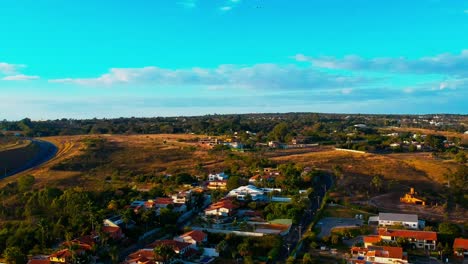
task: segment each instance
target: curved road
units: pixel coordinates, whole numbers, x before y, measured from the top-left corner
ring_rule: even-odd
[[[14,170],[8,171],[7,171],[6,175],[2,174],[0,178],[0,179],[11,176],[24,171],[37,167],[53,158],[57,152],[57,147],[53,144],[49,142],[41,140],[33,139],[28,139],[31,140],[37,147],[38,145],[39,150],[35,157],[29,161],[21,167]]]

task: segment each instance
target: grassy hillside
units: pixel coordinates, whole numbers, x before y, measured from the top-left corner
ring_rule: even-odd
[[[88,189],[99,190],[122,186],[151,188],[159,185],[157,178],[167,174],[175,175],[181,173],[188,173],[192,175],[203,175],[228,169],[233,172],[248,176],[253,174],[259,165],[266,166],[291,162],[304,166],[309,166],[336,173],[337,167],[342,172],[338,174],[336,199],[344,199],[348,202],[366,203],[372,199],[383,208],[392,208],[396,211],[406,209],[415,211],[415,208],[399,208],[399,197],[412,186],[425,197],[439,204],[444,200],[444,186],[446,182],[446,174],[454,172],[461,166],[452,161],[440,160],[427,153],[409,153],[382,155],[354,153],[334,150],[331,146],[311,149],[281,150],[261,152],[241,153],[223,150],[215,151],[199,146],[195,135],[157,134],[159,135],[138,135],[68,136],[43,138],[59,147],[58,153],[55,158],[38,168],[27,172],[36,178],[35,187],[54,186],[64,188],[78,185]],[[376,190],[371,183],[376,174],[382,181],[382,187]],[[16,179],[22,174],[0,180],[0,185]],[[373,198],[381,194],[391,194],[378,199]],[[434,208],[432,213],[439,214],[440,208]]]

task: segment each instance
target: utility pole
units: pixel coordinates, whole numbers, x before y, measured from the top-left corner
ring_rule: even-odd
[[[316,196],[317,200],[317,211],[320,207],[320,196]]]
[[[298,228],[299,228],[298,232],[299,230],[299,240],[301,240],[302,236],[302,224],[299,224]]]

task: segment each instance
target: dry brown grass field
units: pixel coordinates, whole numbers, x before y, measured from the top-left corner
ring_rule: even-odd
[[[335,150],[329,147],[268,151],[261,153],[235,153],[237,158],[233,158],[229,151],[213,153],[207,148],[196,143],[199,136],[191,135],[157,134],[159,135],[112,135],[90,136],[62,136],[41,138],[58,146],[58,153],[53,159],[35,169],[1,180],[0,186],[17,178],[22,175],[30,174],[36,177],[36,187],[51,186],[65,187],[78,186],[98,190],[112,186],[130,185],[138,187],[140,183],[135,179],[140,175],[151,175],[174,174],[186,172],[196,175],[204,174],[228,168],[234,164],[243,170],[246,166],[242,159],[261,156],[278,163],[292,162],[325,170],[333,171],[334,166],[339,165],[343,171],[343,177],[338,182],[341,195],[351,197],[350,201],[364,201],[378,194],[372,192],[365,195],[355,195],[367,191],[373,176],[380,175],[384,180],[384,192],[394,197],[388,200],[385,195],[380,201],[386,206],[394,206],[395,210],[406,209],[395,207],[399,205],[397,197],[407,191],[410,187],[414,187],[419,191],[432,194],[440,191],[445,183],[445,174],[456,171],[458,165],[451,161],[440,160],[427,153],[408,153],[384,155],[355,153]],[[93,158],[86,157],[87,149],[85,139],[105,139],[107,148],[97,158],[100,162],[96,166],[82,169],[57,169],[57,165],[93,162]]]
[[[394,127],[390,128],[386,128],[381,130],[387,131],[406,132],[418,133],[423,134],[441,135],[444,136],[448,138],[452,138],[455,137],[460,138],[465,141],[468,141],[468,134],[458,133],[459,132],[443,131],[439,131],[430,129],[414,128],[401,128]]]

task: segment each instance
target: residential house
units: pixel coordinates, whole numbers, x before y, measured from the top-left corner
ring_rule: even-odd
[[[127,223],[126,224],[122,217],[123,216],[118,215],[106,219],[103,221],[103,225],[106,226],[110,226],[124,228],[132,228],[134,227],[136,223],[132,220],[131,220]]]
[[[456,238],[453,243],[454,255],[458,257],[463,257],[468,258],[468,239],[460,238]]]
[[[230,176],[223,172],[219,173],[213,174],[209,174],[208,176],[208,180],[211,181],[224,181],[228,179],[229,177]]]
[[[205,210],[205,215],[208,216],[228,216],[232,215],[237,207],[231,200],[227,199],[223,199],[218,202],[211,205],[206,209]]]
[[[163,258],[159,256],[157,256],[152,248],[145,248],[137,251],[129,255],[123,263],[124,264],[165,264]]]
[[[172,199],[175,204],[187,204],[191,202],[192,196],[192,190],[186,190],[188,191],[184,191],[178,192],[178,193],[171,196]]]
[[[124,235],[121,228],[118,226],[103,226],[102,228],[102,232],[108,235],[111,239],[118,240],[122,239],[124,236]]]
[[[184,242],[182,242],[174,240],[158,240],[154,242],[145,247],[146,248],[152,248],[152,249],[162,245],[168,246],[172,248],[176,254],[177,254],[182,257],[192,254],[193,254],[192,248],[192,244]]]
[[[54,264],[57,263],[70,263],[72,255],[72,252],[68,249],[62,249],[50,255],[49,258],[50,263]]]
[[[210,181],[208,184],[207,188],[211,190],[226,190],[227,188],[227,180],[219,180],[215,181]]]
[[[378,216],[370,217],[369,220],[369,224],[376,223],[380,226],[393,226],[400,225],[406,228],[413,229],[418,229],[420,225],[421,224],[419,223],[424,224],[418,220],[418,216],[414,214],[407,214],[385,213],[379,213],[379,215]]]
[[[229,197],[234,197],[238,199],[239,200],[246,200],[246,197],[249,196],[252,198],[250,199],[254,201],[261,200],[262,200],[266,197],[264,196],[265,192],[263,190],[252,185],[249,185],[245,186],[241,186],[237,188],[230,191],[227,195]]]
[[[27,264],[50,264],[49,256],[41,255],[37,256],[35,256],[28,260]]]
[[[370,236],[365,236],[363,237],[364,247],[366,247],[366,248],[382,241],[381,237],[377,235],[368,235]]]
[[[198,230],[193,230],[174,238],[174,240],[181,242],[189,243],[194,247],[196,248],[197,245],[201,245],[207,242],[207,238],[208,238],[207,234],[202,231]]]
[[[378,235],[381,237],[382,241],[392,242],[392,241],[396,242],[398,238],[403,238],[408,239],[409,243],[410,243],[416,247],[429,250],[435,250],[436,246],[437,238],[437,232],[427,231],[403,230],[390,229],[384,228],[379,228]]]
[[[173,205],[174,203],[172,198],[160,197],[154,200],[154,207],[158,209],[162,208],[166,208],[170,205]]]
[[[350,262],[352,263],[365,264],[369,263],[396,264],[396,263],[401,264],[408,263],[408,259],[406,254],[401,247],[386,247],[388,246],[376,247],[372,247],[367,248],[353,247],[351,251],[352,258]]]
[[[165,264],[172,263],[178,259],[185,259],[192,256],[198,252],[193,248],[192,248],[190,243],[181,242],[173,240],[158,240],[131,254],[130,254],[122,264]],[[165,261],[162,257],[155,254],[154,248],[162,245],[165,245],[171,248],[174,252],[177,255],[171,259]]]

